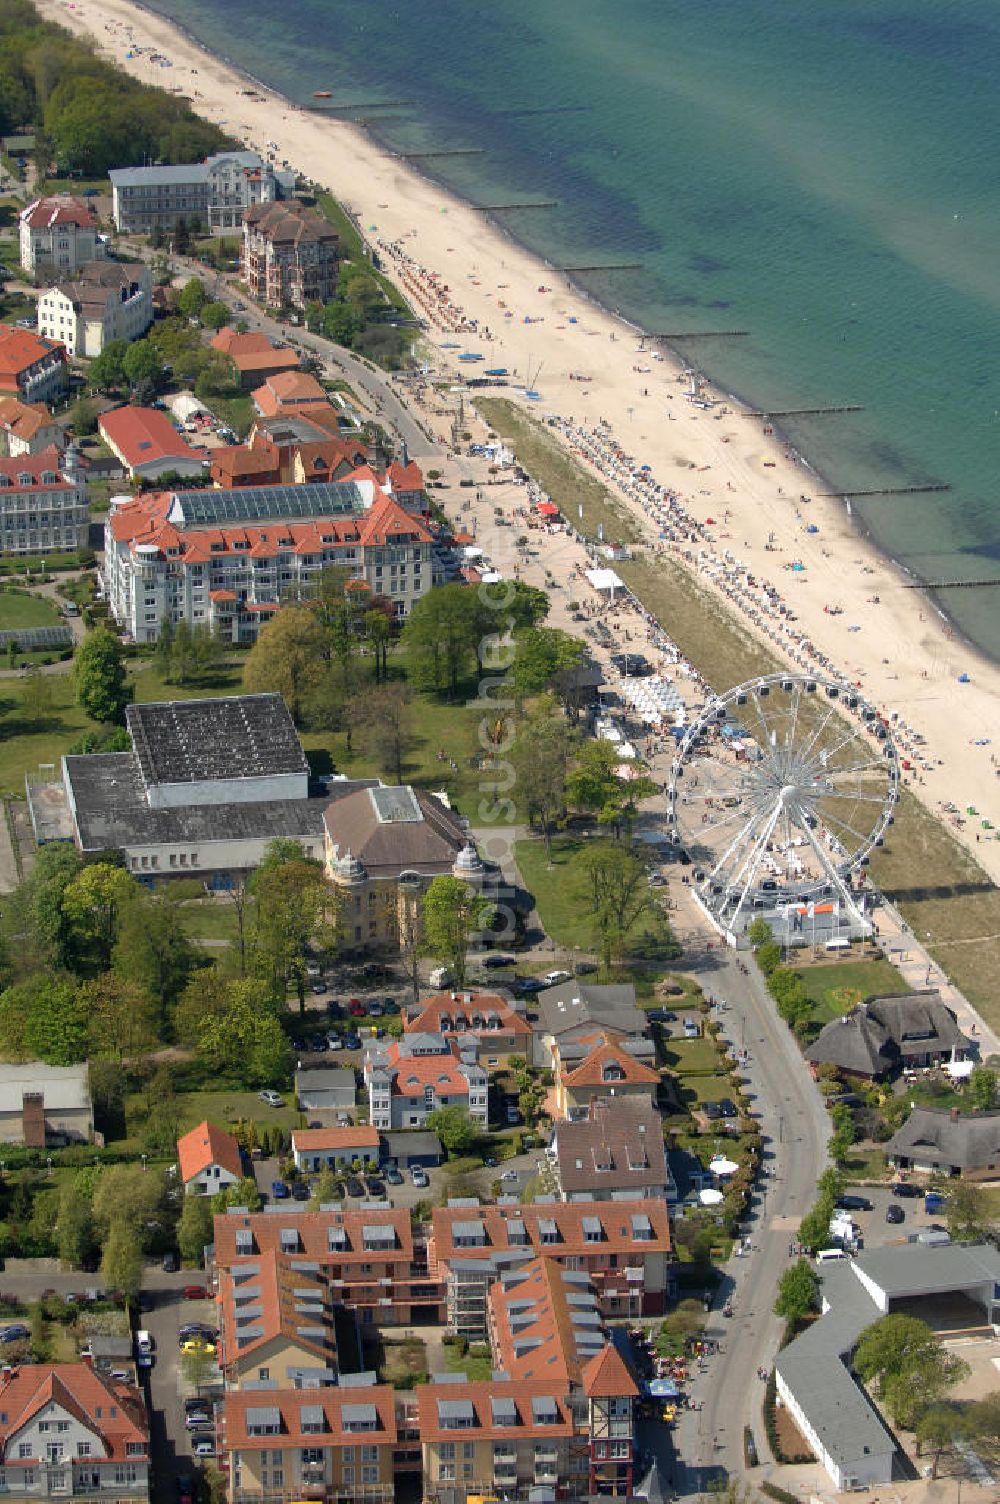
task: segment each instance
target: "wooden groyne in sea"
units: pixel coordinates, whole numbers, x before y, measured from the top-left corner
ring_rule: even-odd
[[[533,209],[545,209],[557,207],[560,201],[555,199],[518,202],[511,202],[491,204],[476,204],[469,206],[477,212],[492,213]]]
[[[642,270],[642,262],[607,262],[605,263],[583,264],[554,266],[552,270],[563,275],[570,275],[586,273]]]
[[[412,152],[403,152],[396,154],[403,160],[423,160],[435,158],[442,158],[461,157],[485,154],[486,148],[454,148],[450,149],[427,150]]]
[[[907,581],[902,583],[902,588],[921,590],[940,590],[966,588],[1000,587],[1000,577],[981,580],[947,580],[925,581]]]
[[[403,109],[412,110],[415,106],[413,101],[363,101],[351,103],[320,103],[314,102],[305,106],[308,111],[324,114],[339,113],[350,113],[356,111],[369,111],[398,110]]]
[[[755,418],[774,419],[809,416],[824,416],[859,412],[864,410],[861,404],[843,404],[782,410],[748,410],[744,416]],[[840,492],[828,494],[847,494],[858,495],[864,493],[854,492],[847,493]]]
[[[742,328],[732,330],[712,330],[645,333],[644,338],[653,340],[674,342],[688,340],[712,338],[740,338],[749,336],[750,331]]]
[[[864,489],[842,489],[817,493],[818,495],[829,498],[846,497],[854,498],[904,495],[943,492],[951,491],[950,483],[936,483],[934,484],[913,485],[900,487],[879,487]]]

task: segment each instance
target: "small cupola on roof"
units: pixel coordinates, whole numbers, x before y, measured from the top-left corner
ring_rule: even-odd
[[[336,858],[333,864],[333,875],[335,880],[342,883],[359,883],[367,880],[367,871],[363,863],[348,848]]]
[[[475,845],[470,840],[459,852],[454,862],[453,871],[455,876],[467,880],[473,880],[482,876],[483,870],[483,863]]]

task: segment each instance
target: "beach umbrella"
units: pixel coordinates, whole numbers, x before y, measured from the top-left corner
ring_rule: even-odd
[[[711,1206],[718,1205],[723,1202],[724,1198],[722,1191],[712,1188],[707,1188],[699,1191],[699,1200],[703,1206]]]
[[[710,1172],[716,1176],[721,1178],[735,1174],[740,1166],[720,1154],[712,1159],[708,1167]]]

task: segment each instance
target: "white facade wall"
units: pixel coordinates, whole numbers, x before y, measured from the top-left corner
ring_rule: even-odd
[[[222,1190],[237,1183],[237,1177],[228,1169],[213,1163],[205,1168],[185,1183],[185,1193],[191,1195],[213,1195]]]
[[[894,1449],[862,1455],[839,1461],[832,1456],[811,1425],[805,1413],[779,1371],[776,1375],[777,1393],[816,1457],[825,1468],[837,1492],[864,1488],[872,1484],[888,1484],[892,1478]]]
[[[368,582],[374,592],[392,598],[399,618],[406,618],[415,602],[432,587],[430,544],[413,544],[382,548],[327,549],[312,555],[283,554],[261,561],[241,554],[225,553],[205,564],[185,564],[157,553],[133,554],[130,544],[116,542],[108,525],[105,536],[105,574],[110,608],[119,624],[138,642],[155,642],[165,615],[176,625],[219,627],[225,620],[230,635],[237,637],[230,612],[221,612],[211,599],[211,591],[228,590],[250,603],[269,603],[300,594],[300,589],[331,563],[343,564]]]
[[[56,489],[39,489],[33,486],[6,486],[0,478],[0,554],[31,555],[38,553],[74,552],[86,546],[89,526],[85,482],[65,482]]]
[[[64,1496],[72,1497],[73,1493],[126,1492],[134,1497],[148,1493],[148,1462],[146,1453],[120,1462],[110,1461],[96,1421],[93,1428],[86,1425],[72,1412],[53,1402],[45,1406],[22,1428],[11,1435],[6,1446],[6,1492],[46,1498]],[[21,1463],[20,1467],[9,1466],[15,1460]]]
[[[250,871],[259,866],[263,860],[266,848],[273,835],[226,841],[127,845],[123,850],[128,870],[138,877],[202,876],[217,873]],[[293,838],[301,840],[307,857],[318,858],[322,856],[322,840],[303,838],[291,831]]]
[[[42,269],[54,269],[61,277],[71,274],[90,261],[102,258],[104,254],[104,243],[100,240],[97,226],[81,226],[71,223],[33,228],[23,221],[20,225],[20,261],[22,268],[30,272]]]

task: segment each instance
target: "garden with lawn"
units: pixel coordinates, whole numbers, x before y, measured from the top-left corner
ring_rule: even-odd
[[[17,630],[30,628],[58,626],[64,623],[58,609],[47,599],[19,590],[7,588],[0,590],[0,630]]]

